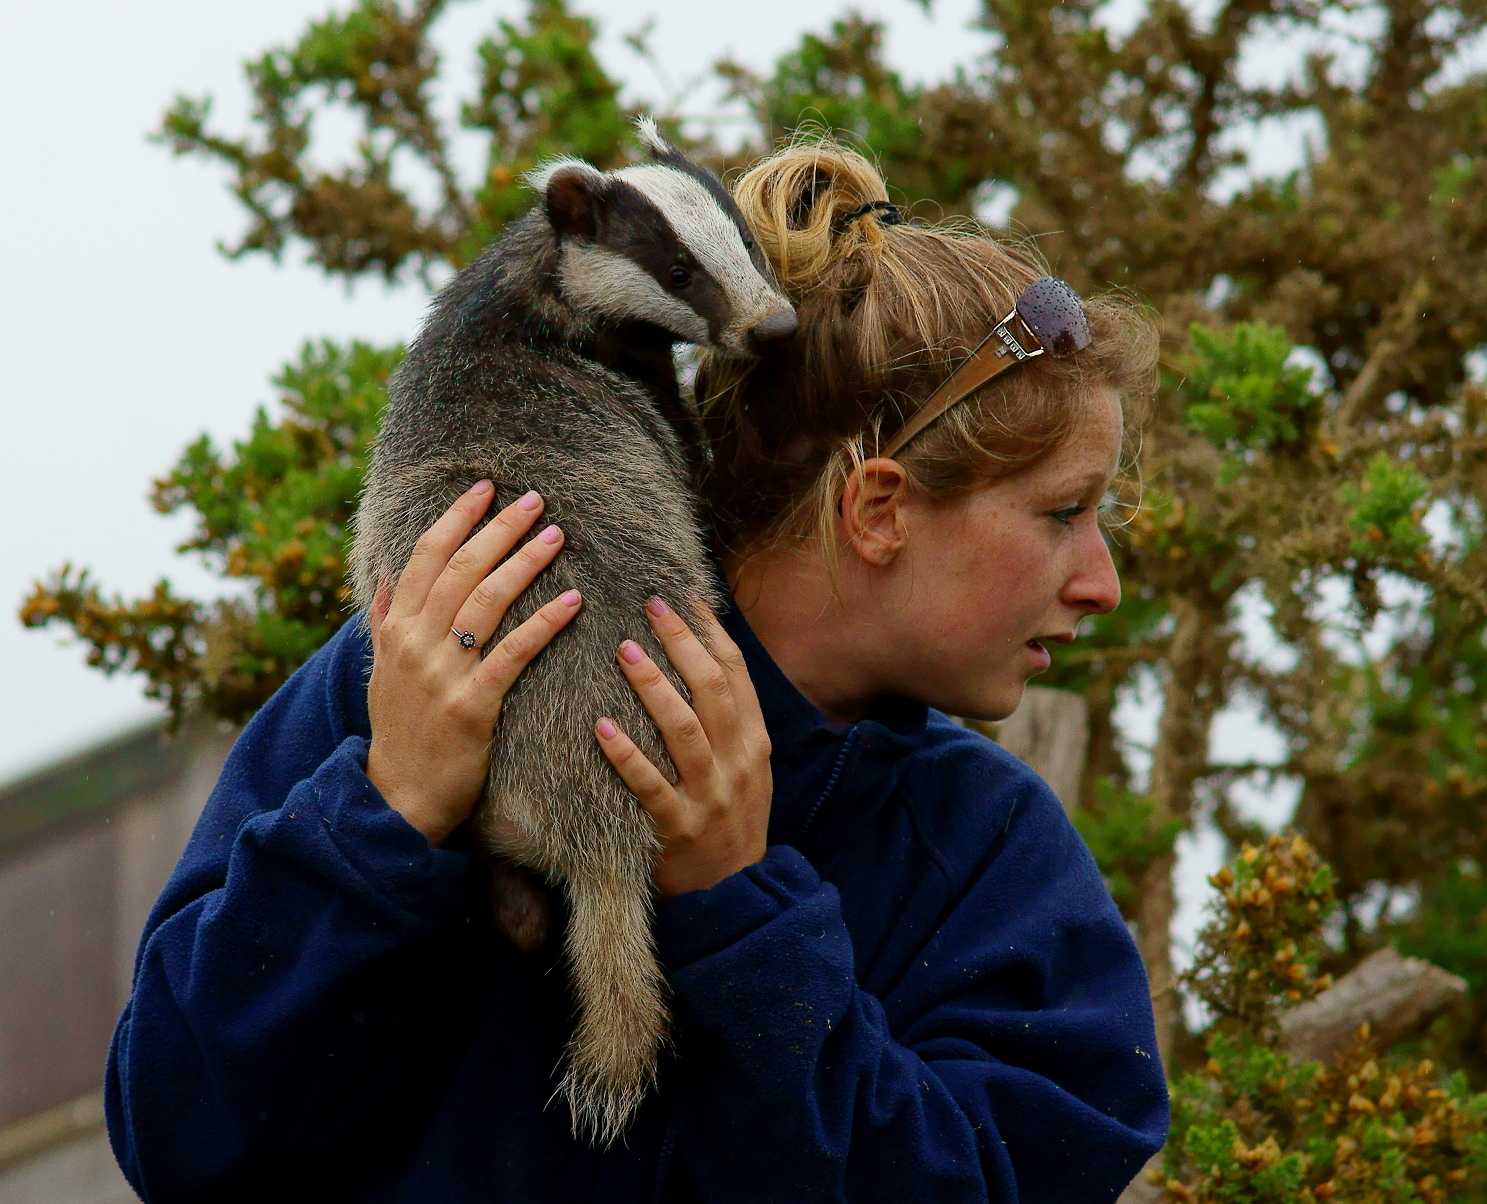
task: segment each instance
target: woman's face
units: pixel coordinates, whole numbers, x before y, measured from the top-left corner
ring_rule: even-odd
[[[1122,410],[1115,390],[1102,388],[1092,393],[1086,418],[1061,447],[1019,475],[988,485],[946,506],[910,501],[902,512],[909,529],[907,547],[897,563],[886,635],[884,675],[888,687],[952,714],[988,720],[1005,719],[1019,704],[1027,680],[1044,670],[1085,615],[1109,613],[1120,603],[1120,583],[1098,522],[1098,504],[1115,475],[1122,439]],[[1046,651],[1035,651],[1028,642],[1038,640]]]

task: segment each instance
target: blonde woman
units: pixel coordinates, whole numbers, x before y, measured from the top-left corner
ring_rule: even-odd
[[[788,146],[740,178],[738,202],[800,315],[794,346],[751,367],[705,362],[696,381],[712,458],[707,497],[731,604],[721,618],[675,615],[661,598],[642,616],[690,688],[684,700],[630,640],[615,659],[656,720],[679,771],[669,783],[607,717],[595,715],[595,740],[659,828],[655,933],[673,994],[675,1050],[622,1144],[598,1151],[573,1140],[564,1108],[546,1107],[571,1016],[556,938],[532,956],[499,944],[483,895],[484,876],[458,828],[482,791],[491,726],[520,667],[569,622],[582,622],[582,603],[557,597],[496,656],[473,659],[449,631],[487,632],[558,551],[507,558],[541,514],[514,506],[470,541],[479,557],[451,560],[490,503],[490,489],[470,491],[429,531],[425,564],[318,652],[248,725],[146,930],[132,995],[110,1049],[106,1100],[119,1162],[145,1200],[258,1199],[275,1190],[335,1200],[1111,1201],[1165,1138],[1168,1109],[1144,970],[1092,860],[1049,789],[1030,769],[947,715],[1002,719],[1086,617],[1113,611],[1121,595],[1098,512],[1153,383],[1156,338],[1150,320],[1119,299],[1079,300],[1028,253],[983,234],[905,222],[867,160],[821,141]]]

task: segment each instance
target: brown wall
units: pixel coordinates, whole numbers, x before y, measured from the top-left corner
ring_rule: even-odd
[[[97,1088],[116,1011],[115,954],[116,916],[114,869],[116,839],[109,824],[94,824],[62,841],[47,843],[8,863],[0,879],[0,997],[3,1008],[0,1043],[0,1127]]]
[[[0,819],[25,811],[26,823],[11,826],[22,834],[0,848],[0,1132],[31,1116],[101,1089],[108,1042],[129,990],[134,955],[147,913],[164,883],[219,772],[232,735],[201,727],[167,745],[153,732],[139,733],[0,794]],[[50,806],[58,818],[51,825],[34,820]]]

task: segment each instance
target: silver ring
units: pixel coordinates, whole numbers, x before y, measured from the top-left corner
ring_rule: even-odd
[[[467,649],[476,647],[477,642],[477,638],[473,632],[467,631],[462,631],[457,628],[451,627],[451,633],[457,637],[462,647]]]

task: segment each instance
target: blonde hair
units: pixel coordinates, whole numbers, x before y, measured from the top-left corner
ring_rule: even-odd
[[[861,154],[826,137],[800,136],[745,172],[733,187],[737,203],[800,318],[796,338],[755,363],[704,356],[696,378],[696,392],[711,456],[705,489],[722,551],[744,551],[816,535],[837,584],[835,526],[843,488],[955,366],[1013,306],[1025,285],[1050,272],[1032,244],[996,238],[972,221],[885,224],[875,210],[843,220],[866,203],[885,199],[888,191],[877,169]],[[1010,370],[946,412],[896,456],[914,488],[933,501],[947,501],[1030,466],[1055,449],[1077,424],[1094,385],[1112,386],[1125,403],[1127,447],[1154,390],[1158,332],[1148,312],[1118,293],[1107,293],[1084,300],[1092,337],[1088,349],[1069,357],[1042,356]]]

